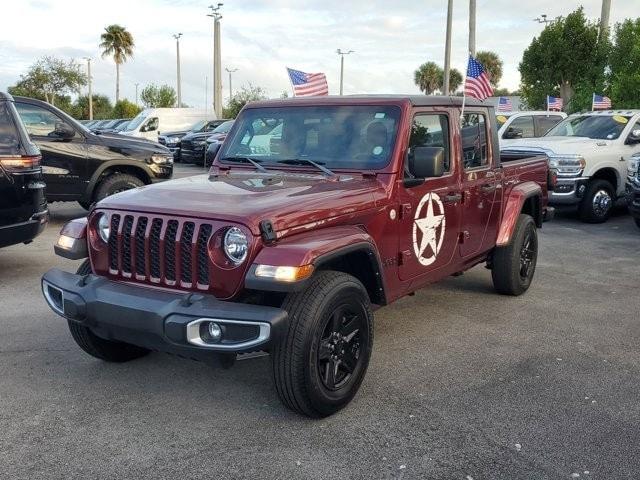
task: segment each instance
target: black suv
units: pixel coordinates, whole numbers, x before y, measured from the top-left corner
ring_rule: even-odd
[[[189,130],[183,131],[177,131],[163,132],[158,138],[159,143],[168,147],[173,152],[175,161],[181,161],[181,139],[186,135],[203,132],[211,132],[228,120],[221,119],[223,120],[203,120],[198,122],[191,126]]]
[[[48,220],[48,213],[45,195],[45,190],[40,163],[41,158],[39,148],[30,139],[17,113],[11,96],[0,91],[0,247],[21,243],[29,243],[44,229]]]
[[[74,119],[55,107],[45,102],[31,98],[15,97],[15,106],[31,138],[41,150],[44,179],[47,185],[47,201],[77,201],[87,210],[91,204],[117,192],[172,178],[173,169],[173,156],[167,148],[151,141],[113,134],[96,134]]]

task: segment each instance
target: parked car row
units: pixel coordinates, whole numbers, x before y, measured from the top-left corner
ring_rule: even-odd
[[[184,137],[195,134],[201,134],[210,135],[227,120],[223,120],[205,119],[206,120],[201,120],[192,125],[188,129],[165,132],[158,136],[158,141],[169,148],[174,155],[175,161],[181,161],[181,142]]]
[[[131,119],[104,119],[102,120],[98,120],[84,121],[80,122],[87,128],[95,133],[116,133],[124,130],[127,126]]]

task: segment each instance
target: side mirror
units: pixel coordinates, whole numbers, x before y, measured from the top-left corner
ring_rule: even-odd
[[[445,152],[443,147],[415,147],[409,156],[408,167],[410,173],[417,179],[421,179],[437,177],[441,177],[444,173],[444,162]]]
[[[75,135],[75,130],[71,126],[66,123],[62,122],[56,122],[53,134],[54,133],[56,137],[67,140],[72,139]]]
[[[640,143],[640,129],[635,129],[630,132],[626,142],[628,144],[636,144]]]
[[[509,127],[503,135],[504,140],[505,139],[515,139],[522,138],[523,134],[523,130],[518,128],[513,127]]]

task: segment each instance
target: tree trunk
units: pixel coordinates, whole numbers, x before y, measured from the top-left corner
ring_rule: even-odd
[[[574,92],[572,86],[567,81],[563,81],[561,85],[560,86],[560,94],[563,100],[564,108],[566,108],[571,100],[574,94]]]
[[[116,94],[115,98],[116,104],[119,100],[119,81],[120,77],[119,70],[119,64],[120,63],[116,62]]]

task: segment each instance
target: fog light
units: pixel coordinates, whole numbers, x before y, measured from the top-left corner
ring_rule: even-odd
[[[222,335],[222,330],[220,326],[216,323],[211,321],[208,325],[208,332],[210,339],[210,341],[214,342],[218,342],[221,339]]]

